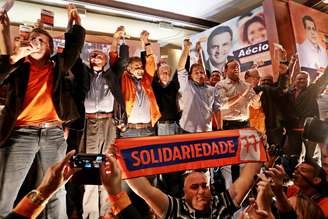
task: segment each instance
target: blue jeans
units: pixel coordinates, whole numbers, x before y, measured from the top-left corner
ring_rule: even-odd
[[[67,145],[64,136],[63,129],[58,127],[50,128],[43,128],[25,127],[23,128],[17,128],[12,132],[10,137],[4,147],[0,149],[0,218],[5,216],[11,211],[18,192],[35,158],[37,163],[37,183],[40,183],[48,167],[62,159],[66,153]],[[54,219],[63,219],[67,218],[66,211],[66,193],[63,187],[50,199],[46,207],[42,216],[43,218]]]
[[[158,122],[157,127],[157,133],[159,136],[162,135],[173,135],[178,134],[180,133],[180,129],[179,125],[175,122],[171,123],[162,123]]]

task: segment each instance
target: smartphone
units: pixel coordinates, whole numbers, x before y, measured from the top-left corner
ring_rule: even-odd
[[[103,162],[105,162],[105,155],[101,154],[84,154],[80,153],[72,157],[71,162],[72,160],[72,166],[75,168],[81,168],[81,170],[74,174],[71,180],[72,184],[83,185],[100,185],[102,184],[100,174],[100,167]]]
[[[81,153],[74,156],[73,155],[72,162],[74,168],[84,168],[86,169],[97,168],[99,169],[101,164],[105,161],[105,155],[101,154],[83,154]]]

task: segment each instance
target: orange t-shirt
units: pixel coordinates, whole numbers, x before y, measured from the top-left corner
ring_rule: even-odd
[[[46,65],[41,67],[30,64],[30,71],[28,83],[26,93],[24,99],[23,105],[23,109],[16,121],[16,125],[26,125],[43,122],[50,121],[58,121],[60,120],[55,109],[52,99],[53,81],[53,65],[54,64],[50,63]]]

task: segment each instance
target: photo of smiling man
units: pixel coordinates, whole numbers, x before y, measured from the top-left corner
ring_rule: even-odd
[[[319,42],[320,39],[319,36],[315,20],[310,16],[309,15],[305,15],[302,19],[303,24],[305,32],[305,40],[300,44],[298,44],[299,57],[301,65],[302,66],[309,68],[316,69],[324,68],[327,66],[328,62],[328,58],[326,50]]]

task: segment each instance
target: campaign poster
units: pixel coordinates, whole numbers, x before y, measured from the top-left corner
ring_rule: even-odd
[[[267,37],[267,30],[262,6],[247,13],[227,21],[219,25],[200,33],[194,35],[190,37],[191,42],[195,45],[197,41],[200,41],[203,51],[203,62],[204,60],[206,70],[210,73],[216,70],[220,71],[223,75],[225,63],[230,59],[239,59],[241,66],[241,71],[244,72],[252,68],[258,68],[260,75],[272,74],[272,66],[268,40]],[[191,57],[190,63],[192,64],[196,62],[199,56],[194,49],[191,49],[190,57]]]
[[[322,72],[323,72],[328,63],[328,57],[327,53],[328,43],[328,15],[322,12],[293,2],[289,2],[289,7],[295,39],[299,61],[299,63],[301,70],[308,72],[312,81]]]
[[[80,55],[81,59],[87,64],[89,64],[89,55],[92,51],[96,50],[100,50],[101,51],[105,54],[108,54],[110,50],[110,45],[108,44],[103,43],[85,42]],[[65,44],[65,40],[63,39],[58,38],[54,38],[54,44],[55,52],[60,53],[61,53],[64,48]],[[108,65],[108,62],[107,63]]]
[[[41,19],[40,19],[43,24],[52,27],[54,26],[54,12],[48,10],[42,9],[41,12]]]

